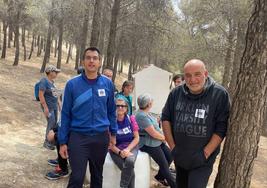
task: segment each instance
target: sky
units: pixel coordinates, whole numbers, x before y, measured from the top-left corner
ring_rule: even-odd
[[[172,4],[173,4],[174,10],[177,14],[177,15],[181,14],[181,10],[179,9],[178,4],[180,1],[181,0],[171,0]]]

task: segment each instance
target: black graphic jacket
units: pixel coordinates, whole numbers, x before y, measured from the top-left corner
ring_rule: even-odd
[[[200,94],[195,95],[190,93],[188,87],[184,84],[173,89],[170,93],[162,112],[162,120],[170,122],[175,143],[175,147],[172,152],[176,165],[188,170],[205,165],[211,165],[214,163],[216,156],[219,152],[219,146],[207,160],[206,159],[204,153],[204,148],[210,140],[213,134],[216,134],[223,139],[226,134],[229,114],[230,102],[228,93],[223,87],[218,84],[210,77],[208,77],[205,84],[203,92]]]

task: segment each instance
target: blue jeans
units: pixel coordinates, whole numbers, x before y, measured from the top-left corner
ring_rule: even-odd
[[[111,151],[110,150],[110,155],[115,164],[116,164],[121,171],[121,174],[120,187],[125,188],[134,188],[135,186],[135,177],[134,166],[137,156],[138,152],[138,148],[136,147],[130,152],[134,154],[124,159],[117,154]]]

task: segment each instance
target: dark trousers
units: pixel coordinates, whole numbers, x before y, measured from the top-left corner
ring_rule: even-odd
[[[58,141],[56,145],[57,148],[58,162],[60,169],[65,172],[68,171],[68,164],[67,159],[63,159],[59,153],[60,149],[60,144],[59,146]]]
[[[176,178],[177,188],[206,188],[208,181],[210,174],[211,176],[212,170],[212,166],[208,165],[190,170],[186,170],[176,165]]]
[[[103,167],[106,155],[108,150],[109,140],[109,135],[107,131],[103,133],[95,135],[86,135],[75,132],[71,132],[69,137],[68,148],[69,160],[72,171],[68,184],[68,188],[82,188],[86,171],[87,164],[89,160],[90,175],[91,173],[90,188],[102,188],[103,177],[102,172],[103,174]]]
[[[173,160],[170,149],[165,145],[167,144],[162,143],[161,145],[157,147],[153,147],[145,146],[141,147],[140,150],[149,154],[152,158],[159,166],[159,170],[157,175],[156,176],[160,179],[166,179],[171,188],[176,188],[176,185],[174,177],[172,176],[170,171],[169,168],[170,165]]]

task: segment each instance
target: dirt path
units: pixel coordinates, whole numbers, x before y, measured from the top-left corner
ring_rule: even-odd
[[[48,188],[60,188],[66,187],[67,182],[67,178],[56,181],[49,181],[44,178],[45,173],[53,168],[47,165],[47,159],[56,157],[55,151],[48,151],[42,147],[44,136],[46,122],[41,112],[40,107],[38,102],[34,101],[33,92],[34,85],[38,79],[42,76],[39,72],[40,64],[26,62],[22,63],[17,67],[12,66],[13,59],[8,59],[4,61],[0,59],[0,147],[0,188]],[[267,139],[262,136],[258,157],[255,163],[255,169],[251,188],[267,188]],[[65,68],[56,81],[56,85],[62,90],[65,82],[75,73],[71,65],[64,65]],[[210,182],[212,182],[215,175],[213,175]],[[152,180],[153,188],[155,183]],[[214,174],[217,172],[215,168]]]

